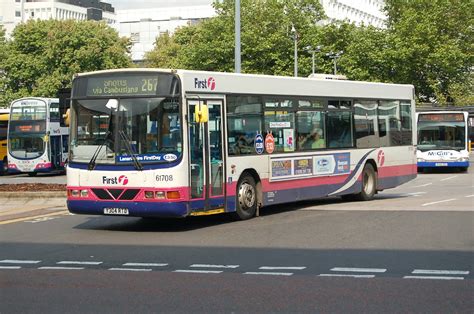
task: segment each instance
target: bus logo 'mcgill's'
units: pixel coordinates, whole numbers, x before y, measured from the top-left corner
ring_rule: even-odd
[[[210,78],[199,80],[201,79],[195,78],[194,79],[194,87],[197,89],[208,89],[212,91],[215,90],[216,86],[216,82],[214,78],[212,77],[208,77]]]

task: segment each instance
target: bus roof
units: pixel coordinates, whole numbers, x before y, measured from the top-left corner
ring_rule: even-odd
[[[182,79],[183,91],[189,94],[257,94],[274,95],[289,95],[331,97],[394,99],[412,100],[414,97],[414,89],[413,85],[403,84],[395,84],[359,81],[341,80],[314,78],[280,76],[217,72],[181,70],[142,68],[131,68],[129,69],[122,69],[106,70],[76,74],[75,77],[80,77],[107,73],[148,72],[174,73],[179,75]]]

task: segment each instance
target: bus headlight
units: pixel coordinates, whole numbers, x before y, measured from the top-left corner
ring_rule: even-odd
[[[464,162],[468,162],[469,161],[469,157],[461,157],[457,159],[459,160],[457,161]]]
[[[153,199],[154,197],[154,192],[152,191],[145,191],[144,196],[145,194],[145,199]]]
[[[426,160],[422,158],[417,158],[417,162],[425,162]]]
[[[80,191],[75,189],[71,190],[70,191],[70,196],[73,197],[80,197]]]
[[[155,193],[155,197],[158,199],[165,199],[165,192],[163,191],[156,191]]]
[[[81,190],[80,195],[82,197],[88,197],[88,190]]]

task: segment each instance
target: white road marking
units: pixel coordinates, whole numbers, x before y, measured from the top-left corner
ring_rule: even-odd
[[[454,176],[442,179],[439,181],[444,181],[452,179],[458,177],[458,175]]]
[[[416,269],[412,271],[412,274],[427,274],[446,275],[468,275],[469,273],[469,271],[454,270],[432,270],[420,269]]]
[[[189,266],[191,267],[198,268],[221,268],[230,269],[234,269],[239,267],[239,265],[222,265],[204,264],[193,264]]]
[[[38,218],[33,220],[27,220],[23,222],[33,223],[36,223],[48,221],[53,220],[58,218],[60,217],[40,217],[42,218]]]
[[[440,203],[448,202],[456,200],[457,199],[446,199],[448,200],[444,200],[433,202],[422,204],[423,207],[426,206],[432,205]]]
[[[303,270],[307,268],[305,267],[295,267],[291,266],[287,267],[281,267],[265,266],[261,266],[263,267],[259,267],[259,269],[264,270]]]
[[[37,264],[41,262],[42,261],[32,260],[1,260],[0,263],[18,264]]]
[[[415,187],[413,188],[424,187],[434,184],[432,183],[428,183],[426,184],[421,185],[417,186],[413,186]]]
[[[56,264],[63,265],[99,265],[103,263],[104,262],[94,261],[61,261],[56,263]]]
[[[374,275],[360,275],[342,274],[320,274],[319,277],[343,277],[360,278],[373,278],[376,276]]]
[[[428,192],[415,192],[411,193],[406,193],[403,195],[408,196],[418,196],[422,194],[426,194]]]
[[[169,265],[166,263],[124,263],[123,266],[127,266],[132,267],[136,266],[139,267],[163,267]]]
[[[331,271],[350,272],[369,272],[382,273],[386,272],[387,269],[375,268],[355,268],[339,267],[335,267],[331,269]]]
[[[19,266],[0,266],[0,269],[21,269],[21,267]]]
[[[204,270],[175,270],[172,272],[187,273],[195,273],[218,274],[222,273],[223,271]]]
[[[266,275],[283,276],[289,276],[293,275],[293,273],[279,272],[246,272],[243,274],[250,275]]]
[[[422,279],[441,280],[464,280],[464,277],[455,277],[437,276],[404,276],[403,279]]]
[[[83,267],[59,267],[53,266],[43,266],[45,267],[40,267],[37,269],[46,270],[82,270],[85,268]]]
[[[129,271],[142,272],[147,271],[145,272],[152,271],[152,269],[138,268],[110,268],[107,270],[118,271]]]
[[[467,198],[474,197],[474,194],[470,195],[464,196]]]

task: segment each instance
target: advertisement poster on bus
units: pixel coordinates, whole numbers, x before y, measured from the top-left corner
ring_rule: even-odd
[[[296,176],[305,175],[309,175],[313,174],[313,159],[311,158],[306,158],[302,159],[295,159],[294,162],[294,175]]]
[[[291,176],[292,172],[292,160],[284,159],[286,160],[272,160],[272,164],[271,168],[272,172],[272,177],[280,177]]]
[[[284,151],[286,152],[290,152],[295,150],[294,139],[294,130],[292,129],[285,129],[283,130],[284,144]]]

